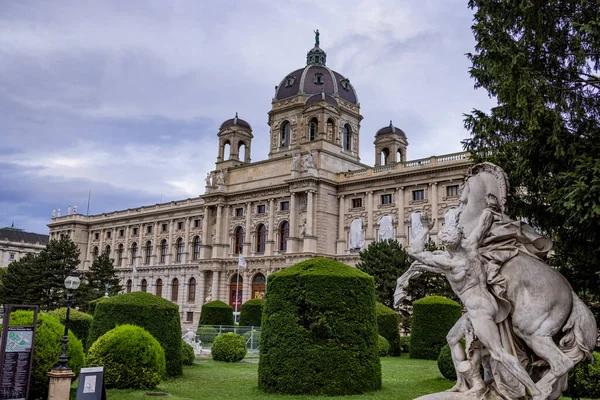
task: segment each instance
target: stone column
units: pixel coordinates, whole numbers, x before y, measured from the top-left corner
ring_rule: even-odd
[[[371,243],[372,243],[374,239],[373,226],[373,206],[374,208],[373,199],[373,191],[369,191],[367,194],[367,228],[365,236],[365,248]]]
[[[103,244],[104,246],[104,240],[105,230],[103,229],[101,229],[100,234],[99,252],[99,254],[102,254],[104,251]]]
[[[116,250],[115,247],[116,243],[117,229],[118,228],[114,227],[111,234],[112,238],[111,249],[111,254],[116,254],[115,251]],[[113,258],[115,258],[114,255]],[[110,254],[109,255],[110,257]]]
[[[158,264],[158,259],[157,255],[160,251],[160,247],[158,243],[157,244],[158,238],[158,229],[159,223],[160,222],[156,221],[153,224],[153,241],[152,246],[153,244],[153,253],[150,262],[151,265],[155,265]]]
[[[216,223],[216,227],[215,240],[212,251],[212,258],[220,258],[220,250],[222,226],[222,206],[220,203],[217,207]]]
[[[342,196],[338,196],[339,201],[338,210],[338,238],[336,242],[337,246],[337,255],[345,254],[346,248],[347,248],[346,243],[346,239],[344,226],[345,206],[345,195],[340,195]]]
[[[304,252],[316,252],[317,249],[316,236],[314,236],[314,191],[310,189],[307,193],[307,219],[303,241]]]
[[[185,226],[184,243],[184,252],[183,256],[182,263],[186,264],[189,260],[189,252],[190,248],[189,237],[190,227],[191,221],[192,221],[190,217],[186,217],[184,222]]]
[[[246,216],[245,233],[243,251],[243,256],[245,257],[249,256],[252,244],[251,241],[251,221],[252,205],[251,201],[246,204]]]
[[[211,254],[211,247],[209,229],[210,207],[204,207],[204,212],[202,224],[201,252],[200,257],[202,259],[209,259]],[[213,299],[217,299],[216,298],[213,294]]]
[[[211,293],[212,300],[216,300],[219,299],[219,288],[220,272],[215,270],[213,272],[212,282]]]
[[[430,184],[431,188],[431,205],[432,203],[431,211],[432,209],[433,226],[431,230],[432,235],[436,235],[436,243],[437,241],[437,234],[439,229],[438,214],[438,182],[433,182]]]
[[[206,295],[205,294],[206,275],[205,271],[199,271],[198,274],[197,291],[197,293],[196,304],[200,307],[197,309],[201,309],[201,307],[204,303]]]
[[[289,226],[288,245],[287,251],[291,253],[297,253],[297,222],[296,217],[297,212],[296,207],[297,209],[296,194],[291,192],[290,197]]]
[[[398,216],[396,237],[400,244],[406,247],[406,236],[404,218],[404,214],[405,194],[404,187],[400,187],[397,189],[396,202],[396,206],[398,210]]]
[[[88,239],[86,255],[86,260],[83,269],[85,270],[90,268],[91,264],[91,246],[92,234],[91,230],[89,230],[88,235]]]
[[[274,224],[275,207],[275,203],[272,197],[269,201],[269,210],[268,227],[267,234],[266,249],[265,255],[270,257],[273,253],[274,245],[274,233],[276,230]]]
[[[231,206],[227,205],[224,209],[225,214],[223,220],[223,224],[221,232],[220,242],[221,252],[221,257],[227,257],[230,252],[230,245],[229,226],[230,222]]]
[[[249,274],[247,268],[243,268],[243,290],[242,303],[246,302],[246,301],[250,300],[251,290],[251,285],[250,285],[248,280],[249,278]]]
[[[142,266],[143,256],[144,252],[145,244],[143,241],[143,225],[144,224],[140,223],[138,229],[138,241],[137,239],[138,245],[138,253],[137,255],[138,259],[136,263],[137,268],[138,267]]]

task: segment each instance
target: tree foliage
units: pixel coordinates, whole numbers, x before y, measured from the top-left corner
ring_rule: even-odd
[[[488,113],[475,109],[465,117],[465,125],[473,136],[463,142],[465,149],[472,151],[477,162],[487,160],[500,165],[508,174],[511,184],[508,208],[512,217],[522,217],[552,237],[555,243],[555,263],[579,291],[600,295],[597,272],[600,262],[600,113],[600,15],[598,2],[593,0],[552,0],[544,2],[529,0],[522,1],[470,0],[469,5],[475,12],[472,29],[476,42],[475,52],[467,55],[472,62],[470,73],[477,88],[484,88],[499,103]]]
[[[93,262],[89,270],[82,273],[82,283],[74,300],[76,304],[86,310],[89,302],[104,296],[107,291],[109,296],[113,296],[119,294],[123,289],[113,264],[114,260],[110,258],[107,252],[102,252]]]

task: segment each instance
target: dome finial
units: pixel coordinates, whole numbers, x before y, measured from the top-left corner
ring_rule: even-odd
[[[390,122],[389,126],[392,127],[393,126],[392,121],[391,119]]]
[[[238,124],[237,123],[238,117],[238,112],[235,113],[234,121],[234,125]]]

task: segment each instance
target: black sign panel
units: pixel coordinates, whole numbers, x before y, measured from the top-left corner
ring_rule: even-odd
[[[37,320],[37,306],[28,306],[6,305],[3,317],[2,336],[0,348],[0,400],[23,400],[27,398],[32,364],[33,349],[35,334],[35,328]],[[10,312],[16,308],[34,308],[33,326],[9,326]]]
[[[106,400],[106,395],[104,383],[104,366],[92,367],[82,368],[80,371],[79,382],[76,396],[76,400]]]

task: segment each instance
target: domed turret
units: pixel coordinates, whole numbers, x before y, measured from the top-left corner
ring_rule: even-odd
[[[406,148],[408,145],[406,134],[400,129],[394,126],[391,119],[389,125],[378,130],[375,135],[375,139],[374,143],[375,147],[375,166],[398,163],[406,160]]]
[[[248,122],[238,117],[237,111],[235,117],[224,121],[220,126],[218,135],[219,139],[219,151],[217,159],[217,169],[225,168],[243,163],[250,163],[250,153],[251,141],[253,137],[252,132],[252,128]]]

